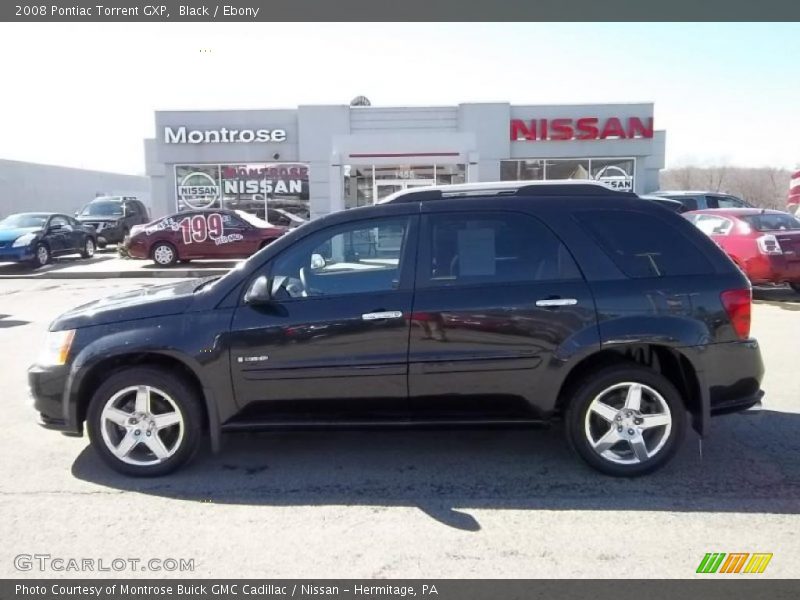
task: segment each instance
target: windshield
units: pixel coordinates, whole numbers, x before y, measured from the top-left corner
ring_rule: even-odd
[[[273,226],[268,222],[263,220],[256,216],[241,210],[236,210],[235,213],[241,218],[251,225],[260,228],[267,228]]]
[[[104,201],[100,202],[91,202],[85,206],[80,214],[83,216],[123,216],[123,211],[122,204],[118,202],[108,201]]]
[[[748,223],[752,228],[758,231],[800,230],[800,220],[790,214],[780,213],[775,213],[769,214],[765,213],[763,214],[743,216],[742,219]]]
[[[49,216],[45,214],[18,214],[16,215],[11,215],[0,221],[0,229],[34,228],[40,228],[44,226]]]

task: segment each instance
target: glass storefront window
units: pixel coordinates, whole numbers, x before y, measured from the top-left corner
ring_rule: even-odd
[[[201,208],[220,208],[245,211],[265,219],[267,210],[282,209],[306,220],[310,217],[309,200],[308,166],[301,163],[244,163],[240,164],[225,164],[175,165],[175,189],[177,211]]]
[[[501,180],[505,181],[528,180],[544,180],[544,160],[506,160],[501,162]]]
[[[590,165],[590,160],[545,160],[545,167],[546,179],[589,179]]]
[[[466,183],[466,166],[462,164],[451,164],[447,165],[431,164],[429,165],[347,165],[343,166],[345,207],[352,208],[373,204],[395,192],[415,187]]]
[[[625,191],[634,191],[635,158],[591,158],[589,159],[533,159],[507,160],[501,161],[501,181],[524,180],[591,179],[602,182],[615,189]]]

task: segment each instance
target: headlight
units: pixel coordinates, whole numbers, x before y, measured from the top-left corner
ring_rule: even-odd
[[[60,366],[66,363],[74,336],[76,330],[61,330],[63,331],[48,332],[44,347],[42,349],[36,362],[39,366]]]
[[[36,238],[36,233],[26,233],[15,240],[12,246],[15,247],[21,247],[30,245],[32,241]]]

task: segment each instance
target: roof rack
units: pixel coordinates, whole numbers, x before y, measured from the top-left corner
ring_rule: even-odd
[[[583,180],[568,179],[556,181],[512,181],[475,183],[422,187],[400,191],[390,195],[380,201],[378,204],[415,202],[455,198],[497,196],[632,196],[634,193],[616,191],[599,182]]]

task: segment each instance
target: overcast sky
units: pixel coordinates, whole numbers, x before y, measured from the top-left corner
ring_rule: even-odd
[[[0,24],[0,33],[0,158],[31,161],[131,173],[144,173],[143,138],[154,136],[154,110],[165,109],[293,108],[300,104],[345,104],[358,95],[366,95],[374,105],[445,105],[473,101],[508,101],[519,104],[654,101],[656,129],[667,129],[667,166],[720,164],[790,167],[800,164],[800,24],[335,24]]]

